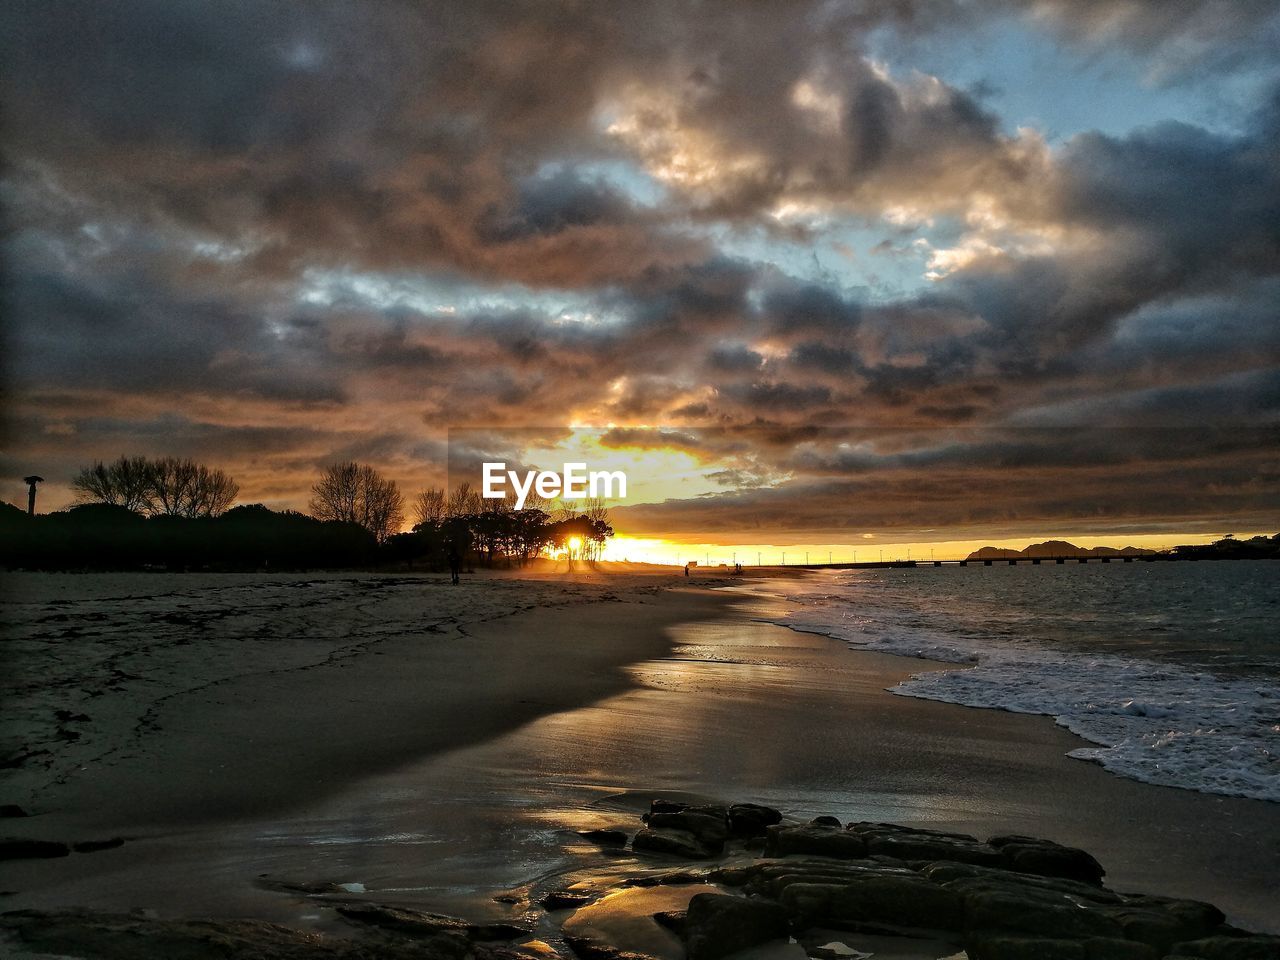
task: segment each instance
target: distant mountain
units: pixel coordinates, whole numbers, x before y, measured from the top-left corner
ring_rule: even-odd
[[[1008,559],[1103,557],[1132,556],[1147,555],[1156,552],[1151,550],[1129,546],[1117,548],[1103,546],[1091,548],[1083,548],[1066,541],[1056,540],[1050,540],[1040,543],[1032,544],[1021,550],[986,546],[971,553],[966,559],[971,560]]]

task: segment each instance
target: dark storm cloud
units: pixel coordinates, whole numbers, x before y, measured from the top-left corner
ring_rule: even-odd
[[[979,94],[924,74],[889,74],[862,45],[871,29],[911,37],[1011,16],[1086,48],[1123,47],[1163,84],[1272,60],[1279,16],[1271,3],[1162,0],[821,3],[644,0],[619,7],[562,3],[226,4],[11,2],[0,13],[6,129],[4,192],[9,437],[47,473],[123,452],[189,452],[227,463],[254,494],[300,504],[315,466],[339,455],[374,460],[408,484],[441,481],[441,432],[448,427],[582,422],[715,425],[724,432],[667,444],[728,465],[716,478],[745,487],[793,474],[788,484],[628,514],[647,523],[742,525],[924,523],[923,496],[943,523],[1024,522],[1060,511],[1150,517],[1154,502],[1187,516],[1234,510],[1252,517],[1276,490],[1257,428],[1275,422],[1280,236],[1280,99],[1273,97],[1229,134],[1168,121],[1121,137],[1087,132],[1052,150],[1036,132],[1011,132]],[[908,258],[925,242],[935,280],[929,290],[870,300],[837,278],[796,280],[789,265],[729,252],[734,231],[815,244],[832,223],[882,230]],[[1196,446],[1157,433],[1140,443],[1048,433],[995,440],[914,429],[958,424],[1203,424]],[[1051,492],[1054,470],[1110,468],[1119,486],[1084,477],[1065,495]],[[1215,508],[1200,450],[1213,450],[1225,494]],[[894,428],[868,451],[844,424]],[[1165,471],[1159,499],[1133,492]],[[875,491],[849,480],[866,474],[890,479]],[[1009,471],[1043,480],[1014,489]]]

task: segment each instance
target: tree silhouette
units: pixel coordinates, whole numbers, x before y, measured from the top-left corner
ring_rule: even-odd
[[[238,484],[220,469],[213,469],[188,459],[164,458],[153,461],[146,458],[122,456],[110,465],[100,461],[83,470],[71,481],[79,502],[107,504],[154,516],[162,515],[192,518],[219,516],[230,507],[239,491]]]
[[[446,506],[446,518],[453,518],[469,516],[481,512],[483,505],[483,498],[475,491],[471,487],[469,483],[463,482],[457,486],[449,496]]]
[[[238,485],[220,469],[212,469],[188,459],[163,458],[150,463],[153,513],[157,515],[179,516],[188,518],[217,516],[225,512],[232,504],[239,489]]]
[[[312,488],[311,513],[317,519],[355,523],[371,533],[381,543],[399,531],[404,518],[404,499],[395,482],[385,478],[371,466],[350,461],[329,466],[320,479]]]
[[[436,526],[444,520],[447,514],[447,498],[444,491],[438,488],[429,488],[420,492],[414,502],[414,513],[415,527],[428,526]]]
[[[122,456],[110,465],[98,460],[92,467],[83,468],[73,480],[71,486],[76,491],[77,499],[83,503],[101,503],[124,507],[136,512],[150,512],[153,500],[150,465],[146,458]]]

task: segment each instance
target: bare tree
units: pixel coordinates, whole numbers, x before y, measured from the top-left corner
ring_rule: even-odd
[[[226,511],[234,501],[239,489],[235,481],[220,469],[212,469],[189,459],[163,458],[152,461],[146,457],[122,457],[110,464],[96,462],[93,467],[83,468],[71,483],[80,501],[114,504],[151,515],[168,515],[192,518],[217,516]]]
[[[191,518],[216,516],[226,511],[234,501],[239,489],[238,485],[220,469],[212,469],[188,459],[168,457],[156,460],[150,464],[153,511],[157,514]]]
[[[152,509],[153,501],[150,464],[144,457],[121,457],[110,465],[98,460],[92,467],[83,468],[73,480],[72,485],[80,502],[112,504],[136,511],[148,512]]]
[[[583,545],[585,559],[597,559],[602,555],[607,537],[612,535],[612,528],[609,522],[609,511],[604,498],[597,497],[585,499],[583,514],[590,523],[594,534]]]
[[[482,508],[483,500],[479,494],[471,488],[469,483],[463,482],[456,487],[449,496],[446,508],[446,516],[450,518],[461,517],[480,513]]]
[[[420,526],[437,526],[447,517],[447,500],[444,490],[437,488],[429,488],[420,492],[415,500],[413,505],[415,525]]]
[[[329,466],[312,490],[313,495],[310,505],[312,515],[321,520],[334,520],[355,523],[372,533],[379,542],[383,542],[399,531],[404,518],[404,499],[395,482],[385,478],[371,466],[348,461]]]

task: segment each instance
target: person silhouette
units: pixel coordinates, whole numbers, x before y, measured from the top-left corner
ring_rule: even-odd
[[[461,563],[462,559],[455,543],[451,541],[449,545],[448,560],[451,576],[451,581],[454,586],[460,583],[460,577]]]

